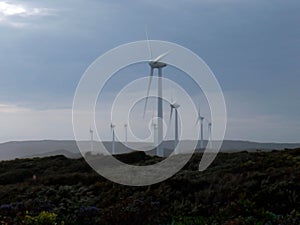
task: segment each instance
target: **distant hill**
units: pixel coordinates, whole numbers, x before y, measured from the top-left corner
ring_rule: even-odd
[[[279,150],[290,149],[294,148],[298,148],[300,147],[300,143],[263,143],[259,142],[243,141],[229,140],[225,140],[222,145],[221,150],[222,151],[245,151],[245,150],[249,151],[264,150],[262,151]]]
[[[75,158],[80,157],[80,153],[77,145],[75,141],[71,140],[42,140],[38,141],[20,141],[8,142],[0,144],[0,160],[8,160],[18,158],[25,158],[40,157],[56,155],[64,155],[69,158]],[[225,152],[248,151],[253,151],[260,150],[264,151],[277,150],[282,150],[288,148],[300,148],[300,143],[264,143],[245,141],[241,141],[225,140],[222,145],[221,151]],[[131,150],[121,143],[117,142],[116,145],[116,149],[118,154],[130,152]],[[151,143],[144,143],[138,144],[130,143],[133,145],[137,146],[137,149],[142,150],[151,147]],[[173,141],[165,141],[164,144],[167,154],[170,153],[173,147]],[[84,141],[80,143],[82,143],[87,152],[90,150],[90,141]],[[111,142],[103,142],[104,146],[110,150]],[[155,150],[151,150],[146,153],[151,155],[155,154]],[[200,144],[198,142],[197,149],[200,149]],[[190,141],[184,141],[189,146]],[[203,143],[206,145],[206,141]]]
[[[43,157],[54,156],[58,155],[62,155],[68,158],[73,159],[77,159],[81,157],[82,157],[81,153],[77,152],[79,153],[73,153],[73,152],[62,149],[54,151],[53,151],[41,153],[42,154],[37,154],[25,156],[25,158]]]
[[[0,145],[0,160],[6,160],[18,158],[24,158],[36,156],[40,156],[55,155],[55,152],[62,149],[65,151],[76,154],[80,152],[77,146],[75,141],[69,140],[42,140],[40,141],[22,141],[8,142],[1,144]],[[48,154],[52,152],[54,154]]]

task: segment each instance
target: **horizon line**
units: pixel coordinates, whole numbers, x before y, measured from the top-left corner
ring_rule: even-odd
[[[230,141],[239,142],[237,141],[244,142],[258,143],[265,144],[300,144],[300,140],[297,142],[288,142],[270,141],[260,141],[252,140],[234,139],[225,139],[223,140],[212,140],[212,142],[218,141],[222,141],[222,142],[226,141]],[[21,140],[12,140],[8,141],[0,142],[0,146],[2,144],[12,143],[29,142],[33,142],[52,141],[77,141],[74,139],[25,139]],[[184,139],[181,141],[201,141],[200,139],[196,140],[188,139]],[[100,141],[94,140],[94,142],[113,142],[110,140],[106,140]],[[121,140],[120,141],[116,141],[116,143],[124,143],[125,145],[125,141]],[[142,142],[138,142],[130,141],[129,139],[128,143],[142,143]],[[87,140],[77,140],[80,141],[90,141],[90,139],[85,139]],[[167,139],[169,140],[164,140],[164,142],[167,141],[175,141],[171,139]],[[145,143],[153,143],[151,142],[143,142]],[[204,139],[204,141],[209,141],[206,139]]]

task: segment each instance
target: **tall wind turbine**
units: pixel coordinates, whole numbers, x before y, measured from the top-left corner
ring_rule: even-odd
[[[90,150],[92,154],[93,151],[93,129],[92,131],[91,126],[89,131],[90,133]]]
[[[115,125],[111,123],[110,125],[112,133],[112,154],[113,156],[116,152],[115,151]]]
[[[204,118],[205,117],[201,116],[200,110],[200,106],[199,105],[198,113],[198,117],[196,123],[197,125],[200,121],[200,149],[203,149],[204,148],[203,139],[203,124]]]
[[[181,106],[175,102],[170,104],[171,109],[170,114],[169,125],[170,123],[172,118],[173,110],[174,108],[175,114],[175,131],[174,146],[174,150],[175,150],[177,145],[179,141],[178,136],[178,113],[177,109]],[[177,153],[176,151],[175,153]]]
[[[125,144],[127,144],[128,138],[128,124],[124,124],[125,138]]]
[[[144,115],[145,115],[151,84],[153,77],[154,69],[158,69],[158,89],[157,110],[157,115],[158,119],[157,126],[157,133],[158,143],[156,151],[158,156],[162,156],[164,155],[163,146],[163,110],[162,89],[162,68],[166,67],[168,65],[159,61],[169,53],[169,52],[164,53],[160,55],[156,58],[152,60],[152,52],[147,32],[146,31],[147,36],[149,52],[150,52],[150,58],[149,65],[151,69],[149,77],[149,80],[147,92],[147,97],[145,102]]]

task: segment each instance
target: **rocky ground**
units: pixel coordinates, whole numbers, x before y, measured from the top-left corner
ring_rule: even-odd
[[[132,187],[115,184],[101,177],[90,168],[83,159],[69,159],[62,156],[28,159],[20,159],[0,162],[0,224],[147,224],[224,224],[228,225],[241,224],[282,224],[293,225],[300,224],[300,148],[291,150],[249,153],[245,151],[237,153],[220,153],[210,167],[205,172],[198,172],[198,165],[202,155],[196,153],[186,166],[179,172],[168,180],[154,185],[143,187]],[[143,153],[134,153],[126,155],[118,156],[120,160],[134,164],[143,165],[158,162],[161,158],[148,156]]]

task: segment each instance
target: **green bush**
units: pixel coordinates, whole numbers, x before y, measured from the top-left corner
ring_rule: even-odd
[[[57,215],[57,214],[49,212],[43,211],[37,216],[30,216],[27,211],[23,221],[24,224],[33,225],[56,225],[58,224],[57,219],[56,221]],[[63,225],[65,223],[63,222],[59,223],[59,224]]]

